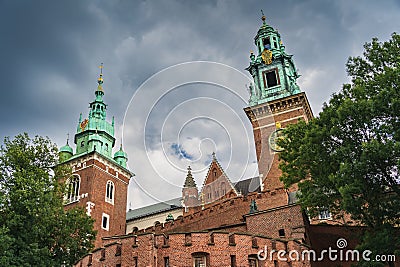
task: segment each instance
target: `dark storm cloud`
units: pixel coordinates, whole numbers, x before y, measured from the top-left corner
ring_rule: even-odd
[[[389,39],[391,33],[400,28],[400,9],[398,1],[322,1],[318,0],[296,1],[292,0],[280,1],[186,1],[180,0],[158,1],[66,1],[42,0],[38,1],[6,0],[0,3],[0,79],[1,83],[0,112],[0,138],[26,131],[32,134],[48,135],[61,146],[65,142],[66,133],[74,134],[80,113],[87,117],[88,103],[93,100],[99,70],[97,66],[104,61],[105,100],[108,105],[108,119],[115,115],[118,140],[121,136],[121,126],[126,107],[135,90],[154,73],[172,65],[193,60],[209,60],[223,63],[243,71],[248,66],[250,50],[255,50],[254,37],[261,24],[260,9],[264,10],[268,23],[279,30],[287,52],[292,55],[301,75],[298,82],[307,94],[315,115],[319,112],[323,103],[347,81],[345,63],[348,57],[361,54],[363,44],[375,36],[383,40]],[[130,160],[129,164],[135,164],[134,160]]]

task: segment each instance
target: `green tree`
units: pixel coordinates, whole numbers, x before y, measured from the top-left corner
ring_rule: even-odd
[[[57,165],[57,147],[47,138],[37,136],[31,139],[26,133],[17,136],[12,140],[6,136],[0,150],[0,266],[60,266],[64,263],[70,265],[92,249],[95,236],[93,229],[93,220],[85,214],[84,209],[72,209],[64,212],[63,203],[64,184],[60,183],[60,179],[70,174],[69,170],[65,167]]]
[[[361,238],[363,249],[371,248],[377,253],[399,252],[400,242],[398,227],[400,223],[400,67],[400,35],[393,33],[391,39],[385,42],[380,42],[375,37],[372,42],[364,45],[365,50],[362,57],[350,57],[346,65],[348,74],[351,78],[351,84],[344,84],[341,91],[333,95],[327,104],[325,103],[319,116],[308,123],[302,122],[285,128],[286,138],[278,142],[285,150],[280,153],[280,167],[283,172],[281,179],[287,187],[298,183],[300,191],[299,201],[311,216],[316,216],[321,209],[328,208],[335,217],[339,220],[345,210],[355,220],[368,227],[368,233]]]

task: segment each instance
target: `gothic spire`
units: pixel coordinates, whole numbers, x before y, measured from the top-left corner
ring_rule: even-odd
[[[184,185],[184,187],[196,187],[196,184],[191,172],[191,168],[189,165],[187,169],[188,170]]]

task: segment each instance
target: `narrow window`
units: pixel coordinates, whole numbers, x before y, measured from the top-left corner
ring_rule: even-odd
[[[82,140],[80,146],[83,147],[84,147],[85,142],[83,141]]]
[[[105,151],[108,151],[109,150],[109,146],[107,142],[105,145]]]
[[[103,212],[102,221],[102,229],[107,230],[108,232],[109,228],[109,215],[104,213]]]
[[[270,42],[269,38],[265,38],[264,37],[263,42],[264,49],[266,49],[270,50],[271,48]]]
[[[114,183],[111,181],[107,181],[106,188],[106,192],[105,201],[111,204],[114,204],[114,189],[115,191]]]
[[[278,48],[277,41],[277,39],[274,35],[273,40],[273,48]]]
[[[78,201],[79,199],[80,180],[81,179],[77,176],[75,175],[69,179],[67,183],[67,191],[65,199],[66,204],[67,204]]]
[[[236,267],[236,255],[230,255],[230,257],[231,267]]]
[[[169,267],[170,266],[169,261],[169,257],[164,257],[164,267]]]
[[[224,196],[226,193],[226,189],[225,184],[226,183],[222,182],[220,187],[221,187],[222,196]]]
[[[137,267],[138,265],[138,257],[133,257],[133,267]]]
[[[252,256],[254,255],[250,256],[249,256],[248,260],[249,264],[249,267],[258,267],[258,261],[257,256]]]
[[[206,267],[206,256],[204,255],[198,255],[193,257],[193,266],[196,267]]]
[[[284,229],[280,229],[278,230],[279,234],[279,237],[285,237],[285,230]]]
[[[217,177],[217,173],[216,169],[213,169],[213,174],[215,178]]]

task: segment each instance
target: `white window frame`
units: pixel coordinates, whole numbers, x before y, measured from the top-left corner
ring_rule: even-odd
[[[110,221],[110,216],[108,214],[104,213],[102,214],[101,227],[101,228],[107,231],[109,231]],[[107,218],[107,223],[105,228],[103,225],[104,218],[105,218]]]
[[[321,209],[319,212],[319,219],[322,220],[327,220],[332,219],[331,214],[329,210],[330,209]]]
[[[78,202],[80,198],[80,193],[79,195],[80,189],[80,184],[81,180],[79,175],[74,174],[67,180],[66,187],[67,190],[64,196],[64,200],[65,204],[69,204],[71,203]],[[73,184],[78,184],[74,186]],[[72,185],[72,189],[71,187]]]
[[[105,199],[106,202],[111,204],[114,205],[115,193],[115,183],[110,180],[108,180],[106,184],[106,188]],[[111,187],[111,191],[110,192],[109,187]]]
[[[193,256],[193,267],[206,267],[207,265],[207,260],[206,255],[195,255],[197,256]],[[202,262],[203,263],[198,263],[198,260],[201,260]]]

